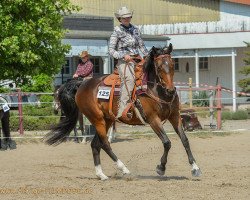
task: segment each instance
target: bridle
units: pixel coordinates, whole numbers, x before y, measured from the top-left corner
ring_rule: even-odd
[[[154,58],[154,62],[155,72],[158,78],[159,78],[159,82],[160,82],[159,84],[164,88],[166,88],[166,84],[162,77],[160,73],[158,73],[159,68],[163,68],[158,66],[157,67],[156,62],[160,59],[164,60],[163,61],[163,64],[161,65],[165,65],[164,70],[167,72],[165,73],[169,73],[170,71],[169,64],[167,60],[167,58],[171,58],[172,57],[168,54],[165,54],[158,56]]]
[[[165,64],[165,66],[166,66],[164,70],[168,73],[170,72],[169,64],[167,60],[167,58],[171,57],[171,55],[167,54],[163,54],[156,57],[154,57],[154,64],[156,76],[157,76],[159,80],[160,81],[156,83],[154,82],[148,81],[148,83],[153,83],[154,85],[161,86],[166,95],[169,96],[169,92],[171,95],[172,97],[170,101],[167,101],[162,99],[158,97],[153,94],[150,89],[148,89],[147,94],[153,99],[159,103],[166,104],[170,105],[171,106],[176,97],[177,94],[176,89],[172,90],[174,91],[170,93],[167,88],[166,89],[166,84],[161,75],[158,71],[160,67],[161,66],[157,66],[156,63],[159,59],[163,59],[164,60],[162,65]]]

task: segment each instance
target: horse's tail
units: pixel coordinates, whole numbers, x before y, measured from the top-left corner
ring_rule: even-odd
[[[50,145],[55,145],[55,146],[63,142],[65,142],[70,133],[76,125],[78,117],[78,113],[79,111],[75,101],[75,95],[78,88],[82,82],[77,80],[73,80],[61,86],[58,93],[58,99],[60,103],[62,112],[63,113],[65,117],[64,117],[60,120],[59,124],[55,125],[50,132],[46,134],[44,138],[43,137],[44,142]]]

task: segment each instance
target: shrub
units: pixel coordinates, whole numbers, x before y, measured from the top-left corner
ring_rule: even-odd
[[[47,116],[54,115],[53,113],[53,109],[52,104],[48,104],[50,105],[46,107],[30,106],[30,105],[23,106],[23,115],[36,116]]]
[[[248,119],[250,119],[250,108],[247,108]]]
[[[232,120],[232,112],[228,111],[226,111],[222,112],[222,116],[221,114],[222,120]]]
[[[222,120],[241,120],[248,119],[248,115],[247,111],[241,110],[239,110],[235,112],[225,111],[227,112],[222,112]]]
[[[53,126],[58,123],[59,119],[56,117],[50,116],[52,117],[31,117],[27,116],[23,118],[23,127],[25,131],[42,130],[48,130]],[[15,116],[11,116],[10,119],[10,130],[13,131],[18,131],[19,127],[19,118]]]
[[[209,105],[208,95],[207,95],[206,91],[202,91],[200,92],[194,93],[193,96],[193,104],[194,106],[203,107],[208,107]]]
[[[52,103],[54,99],[53,96],[49,95],[41,95],[39,99],[41,103],[41,107],[45,108],[46,107],[52,107]]]
[[[30,131],[37,130],[48,130],[54,125],[58,123],[60,116],[61,115],[55,116],[53,110],[51,103],[49,106],[45,107],[34,106],[30,105],[23,105],[23,124],[24,130]],[[19,122],[18,111],[16,110],[11,110],[10,115],[10,127],[11,131],[18,131],[19,127]],[[51,99],[51,95],[45,95],[47,96],[43,98],[45,99],[46,98]]]
[[[248,119],[248,115],[247,111],[241,110],[237,111],[232,113],[232,119],[235,120],[241,120]]]

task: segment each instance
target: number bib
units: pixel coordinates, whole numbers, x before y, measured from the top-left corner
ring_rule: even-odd
[[[2,108],[4,112],[6,112],[10,110],[10,109],[7,103],[6,103],[2,105]]]
[[[100,89],[97,94],[97,98],[102,99],[109,99],[110,95],[110,91],[112,90],[103,89]]]

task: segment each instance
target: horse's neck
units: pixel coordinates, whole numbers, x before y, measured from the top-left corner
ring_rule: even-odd
[[[153,69],[150,73],[149,71],[148,78],[148,82],[147,87],[149,91],[149,93],[150,93],[157,97],[161,99],[166,99],[165,95],[166,93],[165,94],[165,89],[161,86],[159,78],[156,74],[154,70]]]
[[[147,83],[148,88],[152,90],[152,91],[157,89],[157,86],[159,81],[157,76],[156,75],[156,74],[154,70],[152,70],[148,72],[148,85]]]

